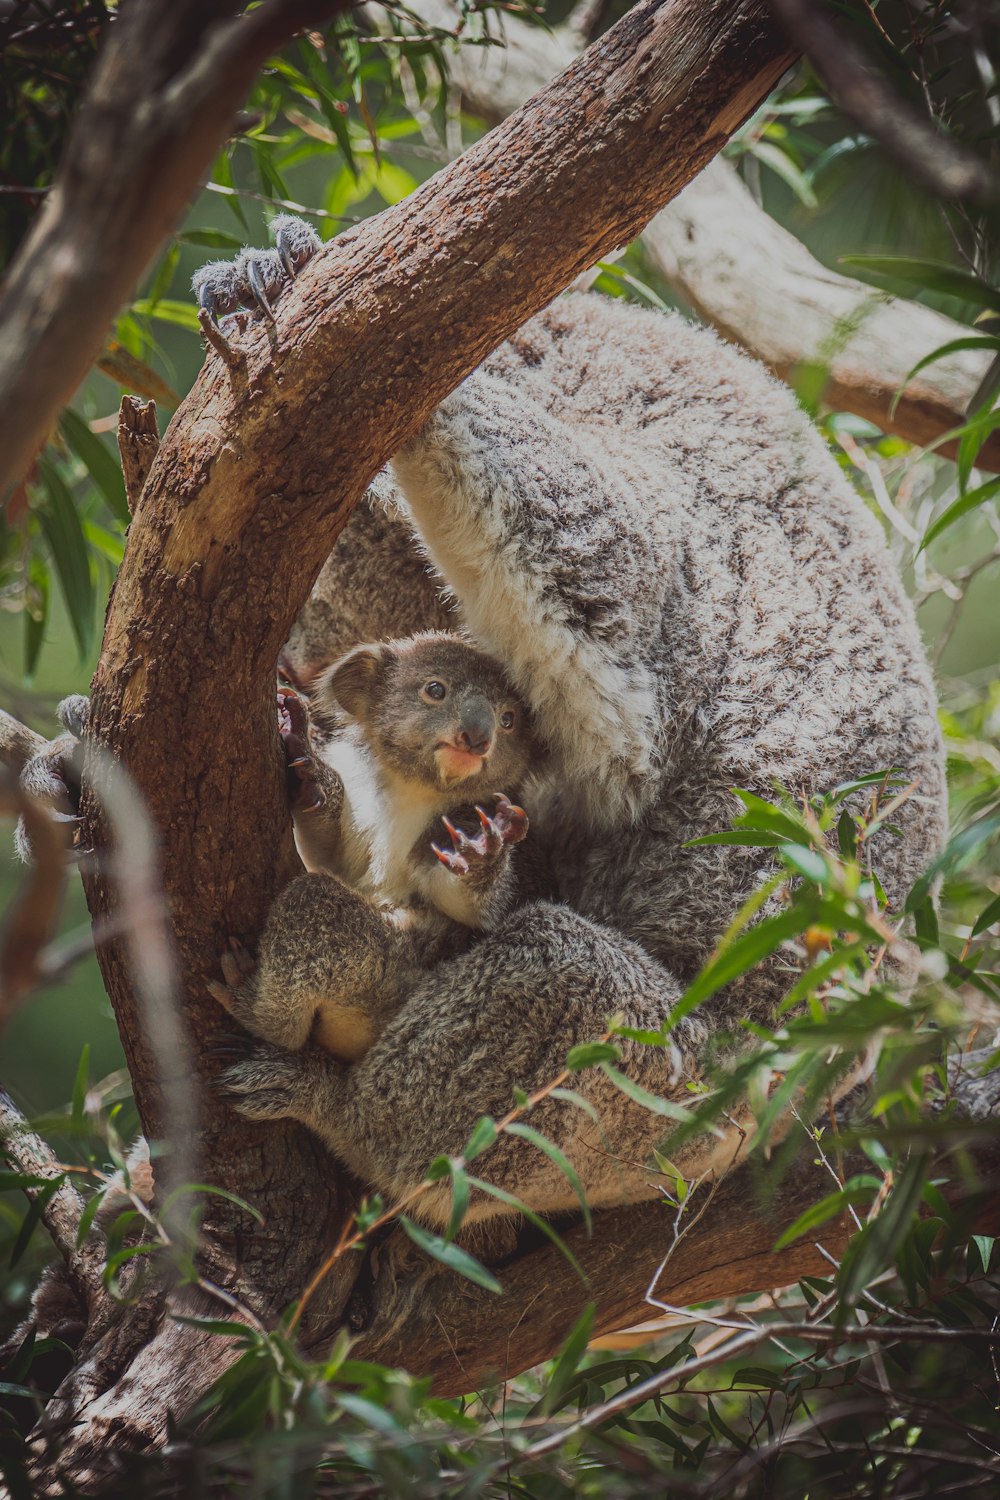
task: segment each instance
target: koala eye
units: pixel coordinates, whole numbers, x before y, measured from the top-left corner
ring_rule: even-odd
[[[508,730],[513,728],[515,720],[515,716],[513,712],[509,711],[505,711],[499,715],[499,724],[503,729]]]
[[[425,684],[421,691],[421,696],[427,699],[439,702],[445,699],[447,693],[447,689],[445,685],[439,681],[435,680],[431,680]]]

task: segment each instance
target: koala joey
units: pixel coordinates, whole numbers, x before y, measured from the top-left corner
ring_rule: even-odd
[[[256,970],[237,943],[222,960],[227,985],[214,984],[211,992],[253,1034],[291,1049],[301,1048],[309,1038],[341,1058],[357,1059],[367,1048],[398,1002],[407,974],[463,944],[455,930],[496,928],[515,898],[516,875],[510,854],[528,832],[527,816],[501,789],[517,791],[538,762],[529,717],[498,663],[455,635],[430,631],[410,639],[357,647],[319,676],[309,695],[321,719],[333,722],[333,735],[313,746],[305,705],[299,695],[279,690],[280,727],[294,780],[292,801],[297,845],[311,873],[290,883],[269,912]]]

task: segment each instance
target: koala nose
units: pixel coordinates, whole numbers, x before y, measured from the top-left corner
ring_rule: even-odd
[[[458,747],[471,753],[484,756],[489,752],[491,745],[491,735],[490,728],[480,721],[466,721],[459,729],[455,738]]]

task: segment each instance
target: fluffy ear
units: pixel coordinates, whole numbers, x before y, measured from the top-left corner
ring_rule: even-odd
[[[374,691],[384,674],[387,658],[385,648],[379,645],[365,644],[357,647],[331,666],[322,676],[317,684],[320,694],[357,719],[364,719],[370,707]]]

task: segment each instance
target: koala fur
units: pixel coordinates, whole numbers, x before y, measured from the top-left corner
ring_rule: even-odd
[[[920,787],[899,809],[900,837],[878,836],[876,866],[894,909],[942,844],[945,827],[944,766],[932,683],[913,617],[879,530],[790,393],[755,363],[701,327],[595,296],[572,294],[553,303],[472,373],[393,462],[393,477],[350,523],[288,645],[302,666],[345,644],[331,600],[353,639],[441,623],[441,588],[470,636],[502,663],[533,717],[547,760],[532,792],[532,824],[551,867],[555,899],[525,902],[466,949],[414,974],[372,1049],[350,1065],[309,1046],[297,1053],[254,1042],[224,1082],[239,1110],[257,1119],[293,1116],[314,1131],[362,1177],[391,1196],[409,1190],[437,1153],[460,1153],[478,1116],[504,1114],[517,1088],[532,1091],[558,1075],[571,1045],[600,1037],[610,1016],[642,1030],[658,1029],[736,911],[772,869],[767,850],[685,844],[730,824],[734,786],[769,795],[776,780],[798,794],[821,790],[864,772],[901,766]],[[568,1099],[546,1098],[530,1118],[571,1160],[595,1208],[658,1194],[659,1177],[649,1164],[664,1124],[592,1068],[578,1082],[600,1125]],[[742,1020],[770,1021],[789,979],[771,963],[727,987],[674,1028],[672,1049],[622,1041],[622,1069],[647,1090],[678,1099],[717,1043],[735,1035]],[[564,1174],[526,1140],[503,1135],[482,1161],[482,1176],[543,1212],[571,1209],[576,1199]],[[679,1164],[691,1174],[732,1159],[736,1139],[691,1145]],[[337,965],[337,916],[330,915],[312,931],[313,948]],[[511,1210],[485,1196],[470,1211],[479,1218]],[[406,577],[411,593],[380,585]],[[428,1213],[447,1213],[446,1193]]]
[[[210,991],[253,1035],[296,1050],[310,1038],[340,1058],[355,1060],[365,1052],[421,966],[465,946],[454,928],[489,929],[499,924],[517,894],[511,848],[526,836],[527,817],[500,789],[518,789],[537,759],[528,716],[497,662],[455,635],[428,631],[405,640],[357,647],[322,674],[313,685],[313,703],[336,727],[314,756],[301,755],[291,763],[303,774],[304,798],[293,803],[297,844],[311,873],[292,881],[275,901],[265,925],[256,972],[237,944],[222,960],[228,986],[213,984]],[[286,737],[286,749],[303,750],[310,741],[304,718]],[[477,803],[497,803],[488,815]]]

